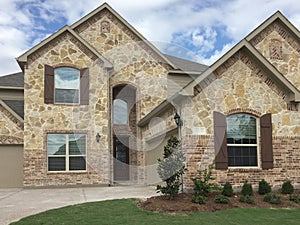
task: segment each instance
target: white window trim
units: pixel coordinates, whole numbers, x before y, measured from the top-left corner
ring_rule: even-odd
[[[260,147],[260,129],[260,123],[259,118],[250,114],[244,113],[236,113],[239,114],[243,114],[251,116],[255,118],[256,120],[256,134],[257,144],[227,144],[227,146],[256,146],[257,148],[257,166],[228,166],[228,169],[233,169],[231,170],[238,169],[260,169],[261,167]]]
[[[78,173],[87,172],[87,140],[85,143],[85,155],[70,155],[69,152],[69,135],[72,133],[48,133],[51,134],[62,134],[66,135],[66,154],[64,155],[48,155],[48,150],[47,153],[47,173]],[[49,170],[49,158],[58,158],[61,157],[65,157],[66,162],[66,170],[60,171],[55,171]],[[85,157],[86,162],[85,165],[85,170],[70,170],[69,167],[69,161],[70,157],[76,157],[81,156]],[[81,134],[86,136],[86,141],[87,139],[87,134],[85,133],[75,133],[77,134]],[[48,140],[47,141],[48,143]]]

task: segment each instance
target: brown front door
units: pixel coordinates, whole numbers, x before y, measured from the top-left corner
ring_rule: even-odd
[[[127,137],[116,137],[115,135],[114,140],[114,153],[113,151],[114,159],[114,181],[124,181],[129,180],[129,138]]]

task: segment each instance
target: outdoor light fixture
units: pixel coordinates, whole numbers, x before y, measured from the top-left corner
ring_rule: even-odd
[[[99,144],[100,140],[100,136],[101,137],[99,133],[97,133],[96,136],[96,140]]]
[[[174,119],[177,126],[180,127],[182,126],[182,122],[181,118],[178,114],[177,111],[174,116]]]

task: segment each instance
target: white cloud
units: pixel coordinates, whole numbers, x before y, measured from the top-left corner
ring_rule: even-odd
[[[178,45],[175,52],[185,52],[183,55],[209,64],[218,58],[233,45],[243,38],[277,10],[281,10],[299,29],[300,25],[300,5],[298,0],[253,0],[249,1],[245,0],[192,0],[188,1],[180,0],[153,0],[149,1],[129,0],[106,0],[114,9],[149,40]],[[70,25],[103,3],[105,1],[81,0],[1,0],[0,5],[0,42],[1,49],[0,54],[1,63],[0,75],[20,70],[16,63],[14,58],[29,49],[43,38],[54,32],[66,23]]]

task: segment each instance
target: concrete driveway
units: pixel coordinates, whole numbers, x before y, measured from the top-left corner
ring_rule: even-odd
[[[120,186],[116,187],[91,187],[69,188],[41,189],[0,189],[0,225],[6,225],[14,221],[16,221],[24,217],[42,212],[47,210],[80,203],[98,201],[111,199],[132,198],[145,198],[156,195],[155,187],[151,186]]]

